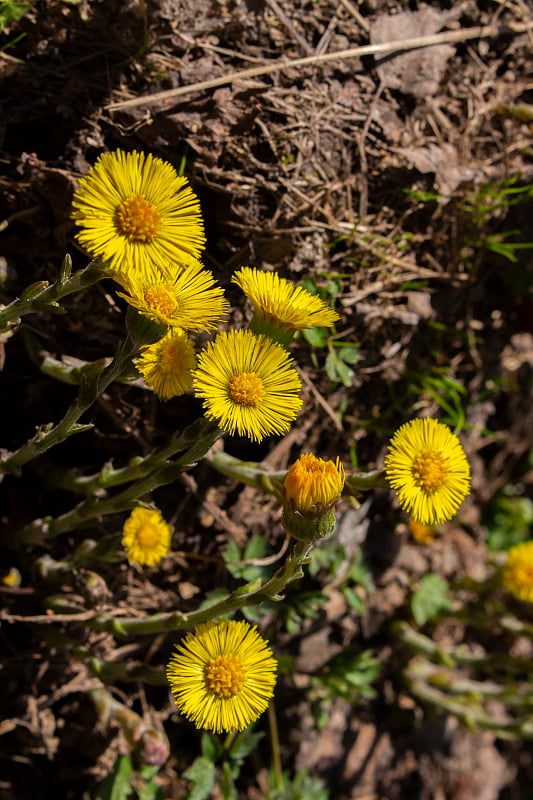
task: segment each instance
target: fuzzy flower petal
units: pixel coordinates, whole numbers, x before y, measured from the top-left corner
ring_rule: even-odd
[[[247,622],[222,621],[217,624],[213,622],[201,624],[179,644],[167,667],[167,677],[179,711],[198,727],[217,733],[243,730],[265,711],[272,696],[276,680],[277,663],[266,641],[261,638],[255,627],[251,627]]]
[[[288,354],[281,346],[264,336],[257,336],[249,331],[233,331],[220,333],[199,356],[197,369],[193,375],[193,385],[196,396],[204,399],[205,414],[210,419],[216,420],[222,429],[232,434],[244,435],[258,442],[270,434],[285,434],[303,404],[299,394],[301,383]]]
[[[123,526],[122,544],[125,549],[130,563],[148,566],[152,566],[160,561],[168,554],[172,533],[170,526],[166,523],[159,511],[138,507],[133,510]]]
[[[157,342],[143,347],[140,356],[135,362],[138,369],[143,376],[145,384],[153,389],[156,395],[162,400],[167,400],[185,393],[192,387],[192,371],[196,364],[196,357],[193,344],[183,330],[173,329]]]
[[[417,521],[427,525],[441,523],[451,519],[470,490],[470,469],[465,453],[457,436],[453,434],[447,426],[431,418],[412,420],[398,429],[391,440],[384,464],[385,473],[390,486],[394,489],[401,507]]]
[[[256,314],[264,319],[292,331],[301,330],[314,326],[331,326],[339,319],[339,315],[318,297],[310,293],[301,287],[297,287],[293,282],[279,277],[276,272],[267,272],[247,267],[243,267],[233,275],[232,281],[238,285],[250,299],[254,307]]]
[[[189,186],[186,178],[179,176],[170,164],[149,154],[138,152],[127,153],[118,150],[100,156],[86,176],[79,181],[80,187],[74,196],[72,217],[79,228],[77,239],[88,252],[102,259],[113,273],[128,275],[143,275],[152,264],[168,264],[189,256],[198,257],[205,244],[204,228],[198,199]]]
[[[216,329],[222,315],[228,310],[229,306],[220,287],[216,286],[213,274],[194,259],[189,259],[175,268],[160,268],[152,266],[143,275],[132,275],[126,280],[119,280],[128,293],[117,293],[142,314],[155,321],[173,327],[207,331]]]
[[[287,501],[291,502],[294,508],[301,512],[309,511],[318,507],[325,508],[338,500],[343,490],[345,478],[344,468],[338,459],[334,462],[330,460],[326,461],[317,457],[311,453],[305,453],[288,470],[285,477],[283,487],[284,496]]]
[[[509,550],[506,561],[503,568],[503,586],[508,591],[517,599],[525,602],[533,603],[533,541],[517,544]]]

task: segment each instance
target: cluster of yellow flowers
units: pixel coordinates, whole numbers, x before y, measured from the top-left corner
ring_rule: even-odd
[[[191,390],[203,401],[205,415],[227,433],[243,435],[259,442],[268,435],[286,433],[301,408],[301,382],[286,347],[296,331],[313,326],[331,326],[339,316],[319,298],[272,273],[242,267],[231,278],[251,299],[255,312],[249,330],[222,331],[197,355],[191,332],[214,332],[230,307],[212,273],[198,260],[206,241],[199,202],[184,177],[179,176],[171,165],[151,155],[118,151],[102,155],[81,181],[73,201],[73,219],[80,229],[76,238],[88,252],[99,259],[120,288],[119,294],[134,311],[161,327],[161,338],[144,346],[135,363],[145,382],[164,401]],[[168,676],[179,710],[200,727],[217,732],[243,729],[266,709],[275,684],[276,662],[266,642],[245,622],[204,623],[186,637],[168,667]],[[338,462],[331,471],[323,461],[307,453],[300,468],[296,464],[287,483],[287,507],[292,515],[330,513],[344,485],[344,473]],[[172,531],[158,510],[140,507],[134,509],[123,526],[122,542],[131,563],[152,566],[169,552]],[[314,475],[329,475],[328,489],[320,489],[316,479],[311,492],[305,482]]]
[[[319,298],[272,273],[243,266],[230,278],[250,298],[255,311],[249,329],[221,331],[197,354],[192,334],[201,331],[214,334],[229,308],[222,289],[199,260],[206,241],[199,201],[184,177],[179,176],[171,165],[148,154],[118,151],[102,155],[82,180],[73,200],[73,218],[79,229],[77,239],[88,252],[100,259],[120,288],[119,295],[137,313],[159,326],[159,338],[144,345],[135,363],[145,382],[164,401],[192,390],[203,402],[205,415],[227,433],[247,436],[258,443],[267,436],[286,432],[302,407],[300,379],[286,348],[297,331],[313,326],[332,326],[339,316]],[[275,684],[276,662],[266,642],[246,622],[203,623],[180,644],[166,671],[179,709],[198,726],[217,732],[243,729],[266,709]],[[392,438],[385,460],[385,474],[400,503],[416,522],[427,527],[451,518],[469,491],[470,468],[458,438],[444,425],[430,418],[415,420],[401,427]],[[344,487],[344,470],[339,461],[324,461],[307,452],[288,470],[283,487],[283,524],[292,537],[305,542],[323,538],[333,531],[336,505]],[[150,566],[160,561],[169,551],[172,532],[158,510],[136,507],[124,525],[122,540],[130,562]]]
[[[231,278],[248,294],[256,311],[250,329],[222,332],[196,357],[191,331],[215,331],[229,306],[212,273],[198,260],[206,241],[199,201],[184,177],[179,176],[171,165],[158,158],[138,152],[127,153],[120,151],[102,155],[81,181],[79,190],[75,193],[73,219],[80,229],[76,238],[94,257],[99,257],[123,291],[118,292],[132,308],[163,327],[164,334],[156,343],[146,345],[136,363],[146,383],[164,401],[191,390],[203,400],[205,414],[228,433],[245,435],[258,442],[268,435],[286,433],[301,407],[301,383],[285,346],[296,331],[312,326],[331,326],[339,316],[320,299],[272,273],[244,267]]]

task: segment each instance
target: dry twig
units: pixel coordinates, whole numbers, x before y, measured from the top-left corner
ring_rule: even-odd
[[[235,72],[228,75],[136,98],[110,104],[105,108],[110,111],[149,105],[168,100],[173,100],[184,95],[285,70],[317,65],[332,61],[378,54],[382,55],[446,43],[466,41],[481,38],[494,38],[502,35],[523,33],[533,29],[533,21],[522,24],[503,27],[493,26],[481,26],[455,31],[448,31],[437,34],[352,48],[336,52],[319,54],[292,60],[283,59],[277,60],[274,63]]]

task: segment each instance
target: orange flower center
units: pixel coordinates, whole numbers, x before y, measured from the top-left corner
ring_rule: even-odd
[[[230,398],[235,402],[241,405],[250,406],[256,406],[264,395],[263,383],[255,373],[242,373],[231,378],[228,389]]]
[[[533,584],[533,564],[522,564],[516,567],[515,576],[516,582],[522,586],[528,586]]]
[[[168,374],[178,374],[180,371],[182,366],[181,349],[175,342],[171,342],[161,351],[160,362],[160,366],[163,373]]]
[[[230,654],[226,655],[219,655],[209,661],[204,670],[204,676],[207,688],[210,692],[218,697],[227,699],[236,695],[240,692],[244,685],[246,680],[246,671],[241,662],[236,656]]]
[[[157,528],[153,525],[149,523],[145,523],[139,530],[137,534],[137,540],[140,547],[150,550],[159,544],[159,534]]]
[[[434,493],[445,484],[447,476],[447,472],[446,460],[440,452],[432,451],[426,451],[416,456],[414,460],[412,470],[415,483],[418,487],[429,493]]]
[[[147,287],[143,291],[144,299],[148,307],[153,311],[157,313],[162,317],[170,318],[180,306],[169,285],[156,285]]]
[[[157,235],[160,229],[162,221],[160,213],[156,207],[139,195],[134,195],[123,201],[116,213],[116,224],[122,234],[129,240],[147,243],[151,242]]]
[[[284,488],[287,499],[292,500],[297,508],[302,511],[312,509],[318,504],[326,506],[338,498],[342,491],[344,484],[344,470],[340,462],[325,461],[315,456],[311,453],[305,453],[289,468],[284,481]]]

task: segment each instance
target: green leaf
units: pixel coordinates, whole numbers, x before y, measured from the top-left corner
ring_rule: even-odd
[[[257,746],[260,741],[264,736],[263,732],[254,732],[245,729],[235,740],[229,751],[230,754],[233,759],[241,759],[247,757]]]
[[[98,796],[100,800],[127,800],[132,797],[131,782],[131,778],[133,770],[130,756],[121,756],[116,763],[114,772],[106,777],[100,784]]]
[[[138,800],[165,800],[162,788],[152,781],[149,781],[142,786],[138,791]]]
[[[357,695],[366,698],[371,698],[375,696],[375,691],[372,685],[379,676],[382,666],[381,661],[375,656],[371,650],[366,650],[354,656],[348,651],[343,651],[329,661],[311,680],[313,686],[321,686],[327,689],[329,693],[351,701],[357,700]]]
[[[301,631],[303,618],[308,618],[313,619],[317,617],[320,607],[323,606],[327,599],[325,595],[319,591],[310,591],[297,594],[290,597],[285,601],[284,608],[284,620],[286,629],[288,633],[296,633]]]
[[[488,529],[488,546],[493,550],[506,550],[515,545],[528,540],[530,536],[530,529],[533,522],[533,503],[530,498],[518,496],[506,496],[502,494],[495,499],[489,506],[484,515],[484,522]]]
[[[197,758],[184,773],[184,776],[193,783],[193,785],[187,796],[187,800],[207,800],[215,784],[215,768],[211,761],[202,756]]]
[[[212,734],[204,733],[201,740],[201,746],[202,756],[210,762],[215,763],[217,759],[221,757],[224,751],[223,745],[218,737]]]
[[[319,327],[311,327],[303,331],[303,335],[307,342],[314,347],[324,347],[327,343],[329,334],[327,328]]]
[[[328,377],[331,382],[337,382],[339,379],[338,365],[339,361],[336,356],[335,352],[329,352],[326,358],[325,364],[326,372]]]
[[[338,357],[343,361],[348,364],[354,365],[359,361],[360,357],[358,345],[345,345],[338,350],[337,353]]]
[[[31,7],[32,4],[27,2],[14,2],[11,0],[0,0],[0,33],[2,33],[4,28],[10,23],[22,18]]]
[[[363,614],[365,610],[365,603],[350,586],[343,586],[342,593],[345,599],[349,606],[359,614]]]
[[[355,373],[344,361],[337,357],[336,367],[341,383],[348,388],[352,386],[353,380]]]
[[[329,800],[329,794],[324,784],[321,779],[310,776],[308,772],[304,769],[296,774],[292,780],[287,772],[283,772],[283,789],[277,788],[277,777],[273,769],[271,769],[268,778],[268,792],[267,796],[268,800]]]
[[[448,585],[447,581],[437,574],[428,574],[421,579],[418,589],[414,593],[411,599],[411,608],[413,616],[418,625],[423,625],[429,620],[450,609],[452,604],[450,599],[447,594]]]
[[[228,570],[232,576],[238,579],[243,579],[247,581],[252,581],[263,578],[268,572],[268,567],[259,565],[246,565],[231,562],[245,561],[263,558],[266,554],[268,547],[267,536],[259,535],[250,538],[243,551],[233,540],[228,544],[224,556]]]
[[[238,800],[238,797],[234,781],[238,777],[239,771],[239,766],[226,760],[222,766],[222,772],[220,784],[221,784],[222,795],[224,800]]]

